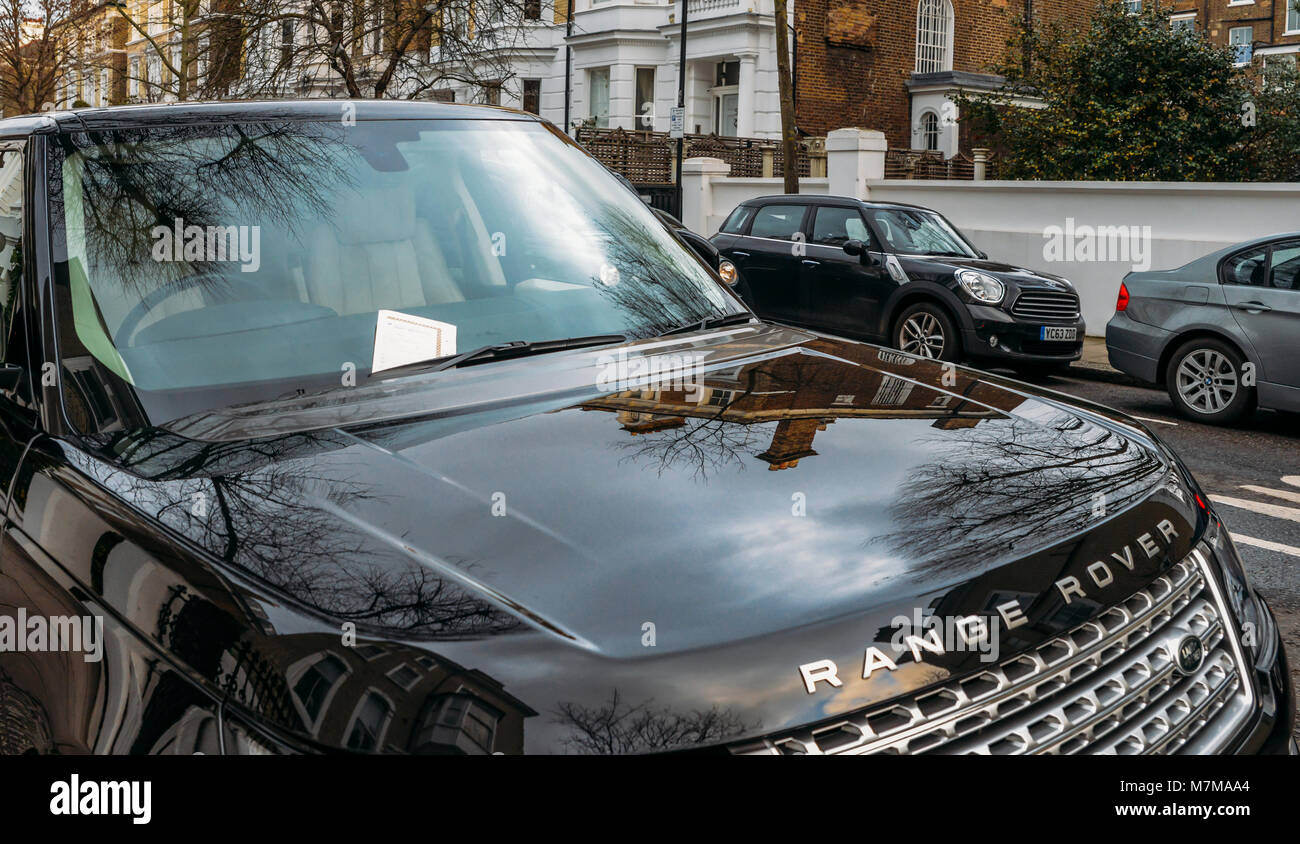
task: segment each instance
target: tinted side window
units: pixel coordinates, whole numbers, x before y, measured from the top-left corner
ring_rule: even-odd
[[[0,148],[0,361],[28,368],[22,289],[24,270],[24,171],[25,167],[24,144],[20,142],[5,142]],[[25,407],[32,400],[30,370],[10,396]]]
[[[723,233],[734,234],[738,234],[742,233],[747,223],[753,215],[754,207],[741,205],[735,208],[720,228],[719,231]]]
[[[790,240],[800,229],[806,206],[802,205],[768,205],[759,209],[755,215],[750,232],[751,236]]]
[[[859,240],[870,247],[870,237],[869,232],[859,212],[853,208],[829,207],[823,206],[816,210],[813,229],[812,242],[820,245],[841,246],[850,239]]]
[[[1274,246],[1272,251],[1268,285],[1272,288],[1294,290],[1300,291],[1300,241],[1287,241]]]
[[[1224,283],[1257,286],[1264,286],[1266,282],[1266,272],[1268,264],[1268,251],[1266,247],[1249,250],[1230,257],[1224,261],[1221,271],[1221,278]]]

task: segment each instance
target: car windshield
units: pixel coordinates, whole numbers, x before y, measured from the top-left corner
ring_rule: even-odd
[[[105,396],[130,395],[153,425],[215,408],[338,387],[350,370],[365,379],[379,355],[378,325],[397,331],[394,349],[427,343],[419,358],[450,355],[490,344],[607,335],[641,338],[742,309],[695,256],[681,245],[642,202],[558,132],[534,120],[439,120],[234,123],[56,135],[49,172],[60,348],[70,415],[84,429],[114,415]]]
[[[892,208],[888,209],[871,209],[869,213],[882,236],[897,252],[908,254],[977,257],[977,254],[951,224],[939,214],[921,209]]]

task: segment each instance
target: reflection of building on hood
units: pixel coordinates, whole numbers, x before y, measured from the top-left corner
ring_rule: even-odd
[[[807,357],[793,354],[745,369],[710,373],[689,391],[665,384],[651,384],[642,389],[620,392],[582,404],[583,409],[613,411],[625,430],[634,436],[684,427],[686,418],[745,424],[777,422],[769,447],[755,457],[768,463],[771,470],[796,468],[800,459],[818,455],[812,444],[817,434],[838,418],[933,418],[933,427],[945,430],[970,428],[1018,405],[1022,398],[965,376],[946,392],[911,379],[924,377],[907,369],[917,362],[908,356],[863,346],[863,351],[880,353],[844,377],[841,369],[830,377],[822,367],[809,367]]]

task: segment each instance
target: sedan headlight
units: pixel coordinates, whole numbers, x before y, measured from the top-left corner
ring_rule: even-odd
[[[737,269],[733,263],[728,260],[724,259],[720,261],[718,272],[723,281],[729,286],[735,286],[739,278],[739,274]]]
[[[964,269],[956,272],[956,278],[963,289],[976,301],[986,304],[997,304],[1003,300],[1005,293],[1005,286],[1000,280],[988,274],[974,270]]]

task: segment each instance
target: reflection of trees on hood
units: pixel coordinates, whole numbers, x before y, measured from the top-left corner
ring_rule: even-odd
[[[683,426],[646,432],[628,440],[616,442],[614,447],[628,452],[620,462],[632,462],[653,466],[658,474],[679,469],[689,470],[696,480],[707,482],[711,474],[716,474],[733,465],[743,471],[747,457],[751,457],[754,445],[767,430],[760,426],[739,424],[715,416],[711,418],[685,417]]]
[[[332,199],[339,186],[354,183],[346,164],[352,159],[340,127],[318,123],[261,123],[160,128],[146,132],[131,130],[94,131],[58,137],[65,155],[80,154],[79,171],[87,253],[101,272],[107,271],[140,296],[172,278],[222,270],[223,264],[207,260],[172,263],[151,260],[154,227],[173,228],[178,218],[186,226],[274,225],[291,232],[300,222],[332,217],[336,209]],[[63,216],[63,190],[51,191],[57,216]],[[50,177],[61,185],[62,167],[52,167]]]
[[[820,379],[832,377],[821,361],[805,360],[793,356],[781,359],[779,366],[774,362],[748,366],[745,371],[745,386],[724,405],[715,407],[683,402],[679,410],[684,424],[675,427],[643,432],[628,440],[615,442],[614,447],[629,452],[623,460],[655,466],[658,475],[670,470],[689,469],[696,480],[707,482],[711,474],[717,474],[731,465],[744,471],[747,457],[752,457],[762,449],[754,450],[760,442],[765,448],[772,436],[771,427],[758,421],[747,422],[727,417],[728,411],[745,411],[761,379],[764,391],[797,393]],[[709,382],[707,377],[696,374],[700,388],[731,389],[735,386]],[[674,412],[669,407],[655,412],[656,417],[665,418]],[[651,382],[644,389],[655,390],[659,385]]]
[[[194,538],[215,555],[331,620],[355,622],[358,627],[418,639],[470,637],[513,630],[520,626],[519,620],[437,573],[370,537],[337,514],[383,501],[369,485],[339,477],[309,474],[322,452],[352,444],[340,435],[328,433],[295,435],[275,439],[231,444],[202,443],[153,432],[135,438],[118,463],[136,474],[117,473],[106,482],[149,507],[165,524]]]
[[[1121,434],[1063,414],[1051,424],[1039,424],[1019,419],[985,421],[971,428],[949,432],[929,443],[936,456],[913,471],[890,510],[894,521],[906,528],[871,539],[926,570],[960,571],[1006,553],[1013,546],[1040,538],[1073,534],[1095,524],[1094,497],[1102,493],[1107,513],[1116,513],[1145,496],[1163,475],[1164,466],[1153,453]]]
[[[569,734],[560,741],[570,751],[581,754],[604,755],[641,753],[718,743],[760,729],[761,720],[747,725],[735,712],[714,706],[707,710],[676,712],[667,707],[656,707],[651,699],[635,705],[623,702],[616,688],[611,691],[608,703],[590,708],[573,702],[562,702],[558,706],[554,722],[569,727]]]
[[[625,315],[630,334],[634,339],[655,336],[685,323],[727,313],[730,309],[724,292],[684,247],[658,229],[662,225],[652,219],[649,224],[610,204],[602,214],[594,215],[601,226],[601,248],[611,263],[619,269],[619,283],[607,286],[597,276],[591,279],[592,286]]]

